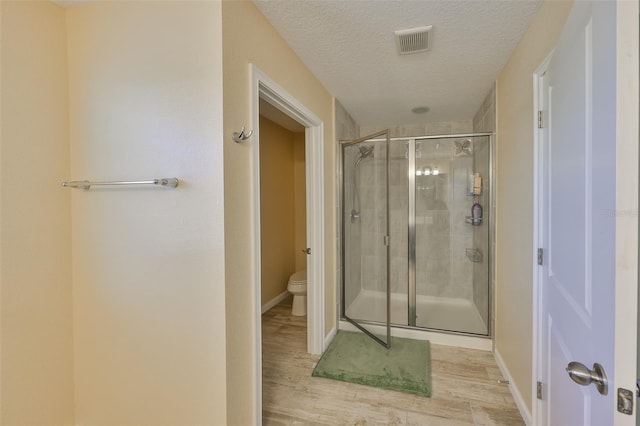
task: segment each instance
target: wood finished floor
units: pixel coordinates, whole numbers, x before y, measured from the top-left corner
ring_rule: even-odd
[[[277,425],[518,425],[525,424],[506,385],[497,383],[502,377],[491,352],[431,345],[432,367],[432,397],[428,398],[322,378],[311,377],[311,372],[320,357],[306,353],[306,317],[291,316],[291,298],[262,315],[263,391],[263,422],[264,426]]]

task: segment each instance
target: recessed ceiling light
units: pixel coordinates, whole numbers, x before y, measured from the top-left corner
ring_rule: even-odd
[[[419,106],[411,109],[411,111],[415,114],[422,114],[427,113],[430,109],[429,107],[423,106]]]

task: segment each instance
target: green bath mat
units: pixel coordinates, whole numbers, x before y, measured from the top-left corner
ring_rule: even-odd
[[[313,371],[312,376],[327,378],[387,389],[412,393],[429,397],[431,392],[430,342],[426,341],[391,337],[391,349],[387,349],[374,341],[363,333],[343,331],[339,331],[321,358]]]

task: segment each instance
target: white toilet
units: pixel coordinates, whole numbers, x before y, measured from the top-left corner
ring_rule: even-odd
[[[287,289],[293,296],[292,315],[297,316],[305,316],[307,312],[306,300],[307,302],[307,269],[298,271],[291,275],[288,284]]]

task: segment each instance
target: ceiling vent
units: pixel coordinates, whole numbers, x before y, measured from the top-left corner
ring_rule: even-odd
[[[421,52],[430,50],[431,35],[432,25],[428,26],[425,26],[409,29],[394,31],[395,39],[399,54],[407,54]]]

